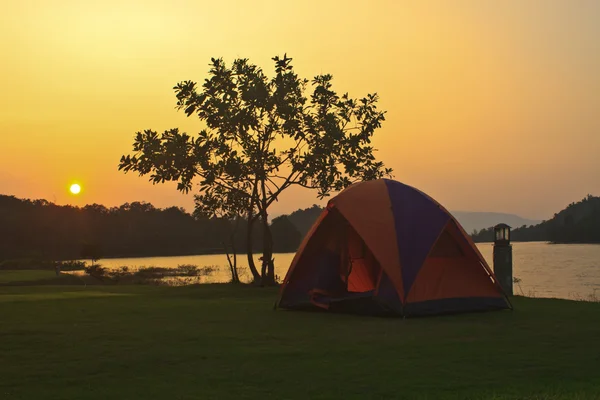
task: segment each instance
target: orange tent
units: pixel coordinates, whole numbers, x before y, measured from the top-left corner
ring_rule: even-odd
[[[416,189],[393,180],[381,179],[354,184],[332,199],[306,236],[295,256],[284,280],[277,305],[289,309],[319,309],[375,315],[397,315],[408,316],[512,308],[491,270],[477,248],[453,216],[433,199]]]

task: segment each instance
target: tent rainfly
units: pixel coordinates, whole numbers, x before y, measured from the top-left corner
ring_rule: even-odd
[[[435,200],[413,187],[388,179],[381,179],[357,183],[347,188],[331,200],[303,240],[284,279],[276,306],[287,309],[315,309],[371,315],[419,316],[424,315],[506,309],[512,307],[483,256],[455,218]]]

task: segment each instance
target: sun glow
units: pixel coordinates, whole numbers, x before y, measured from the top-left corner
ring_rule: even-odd
[[[81,191],[81,186],[78,184],[75,183],[71,185],[69,189],[70,193],[76,195],[80,193]]]

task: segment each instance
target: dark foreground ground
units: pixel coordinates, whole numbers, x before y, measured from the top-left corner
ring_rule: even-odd
[[[515,311],[402,320],[272,310],[276,290],[224,285],[173,287],[128,286],[45,286],[0,287],[0,399],[430,399],[600,399],[600,304],[544,299],[514,298]]]

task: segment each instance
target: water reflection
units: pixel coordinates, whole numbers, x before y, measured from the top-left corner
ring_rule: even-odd
[[[600,245],[556,245],[534,242],[532,243],[513,243],[513,274],[522,281],[514,289],[514,293],[534,297],[551,297],[577,299],[588,297],[596,291],[596,295],[600,297]],[[226,282],[231,278],[225,255],[196,255],[190,256],[133,258],[103,259],[99,262],[104,266],[111,269],[126,266],[133,268],[156,266],[161,267],[174,268],[182,264],[192,264],[200,267],[211,266],[219,267],[213,274],[204,278],[204,282]],[[277,276],[284,277],[294,255],[290,253],[274,254]],[[492,263],[493,247],[490,242],[477,245],[488,263]],[[241,281],[249,281],[251,277],[244,257],[238,257]]]

